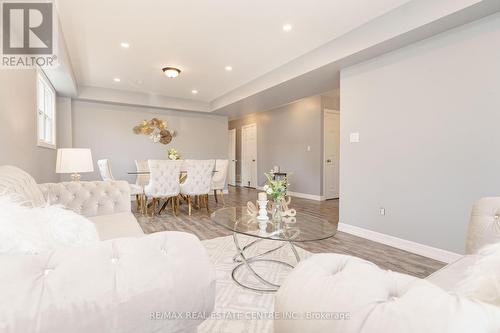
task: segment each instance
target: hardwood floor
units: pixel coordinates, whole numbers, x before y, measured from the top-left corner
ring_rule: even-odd
[[[445,265],[444,263],[362,238],[338,231],[335,236],[329,239],[315,242],[297,243],[297,245],[313,253],[323,253],[327,252],[351,255],[365,259],[375,263],[380,267],[422,278],[427,276]],[[231,231],[219,226],[210,220],[210,216],[205,209],[195,210],[190,218],[187,213],[187,205],[180,206],[180,211],[177,217],[172,215],[171,210],[167,210],[160,216],[153,217],[136,214],[139,222],[145,233],[150,233],[169,230],[174,231],[183,231],[195,234],[202,240],[231,235]],[[338,224],[339,211],[338,200],[330,200],[322,202],[297,198],[292,198],[291,206],[299,211],[323,218],[334,224]],[[229,187],[229,194],[225,196],[226,206],[244,206],[250,200],[255,201],[257,194],[257,190],[237,187]],[[216,204],[214,199],[211,195],[209,200],[211,212],[222,207],[222,203]]]

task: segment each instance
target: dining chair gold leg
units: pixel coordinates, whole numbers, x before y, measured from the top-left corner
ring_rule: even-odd
[[[181,199],[183,199],[186,204],[188,200],[188,196],[181,194],[180,193]],[[182,201],[180,201],[180,204],[182,204]]]
[[[162,215],[160,214],[165,210],[170,199],[169,197],[164,203],[160,209],[158,213],[158,215]]]
[[[154,198],[153,197],[151,204],[151,216],[153,217],[155,215],[156,205],[156,200],[158,199]]]
[[[218,203],[217,192],[217,190],[214,190],[214,194],[215,202]]]
[[[224,190],[220,190],[221,192],[220,191],[223,206],[225,206],[225,205]]]
[[[147,196],[145,195],[143,195],[141,201],[142,199],[142,203],[141,210],[142,215],[147,215]]]
[[[209,195],[207,194],[203,197],[205,197],[205,201],[207,213],[211,212],[209,210],[209,203],[208,205],[209,201]]]
[[[188,213],[190,217],[192,213],[192,204],[191,200],[192,202],[191,196],[188,196]]]
[[[176,214],[176,197],[171,197],[173,198],[169,198],[171,199],[172,213],[174,216],[178,216]]]

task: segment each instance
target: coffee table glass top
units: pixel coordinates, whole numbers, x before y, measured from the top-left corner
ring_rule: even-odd
[[[315,241],[332,237],[337,232],[337,225],[324,219],[318,218],[311,215],[298,212],[294,218],[284,217],[282,222],[275,222],[270,219],[266,224],[265,230],[261,230],[257,218],[247,214],[247,207],[226,207],[218,210],[212,213],[211,217],[214,222],[219,225],[234,232],[260,238],[273,240],[298,242]]]

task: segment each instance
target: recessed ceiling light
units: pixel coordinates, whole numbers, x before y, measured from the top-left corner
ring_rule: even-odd
[[[120,78],[116,77],[112,80],[115,82],[119,82],[122,80]]]
[[[173,67],[164,67],[166,68],[162,68],[162,70],[167,77],[170,78],[176,78],[182,72],[178,69]]]
[[[130,44],[126,42],[123,42],[119,45],[123,48],[129,48],[130,46]]]
[[[226,66],[225,69],[227,71],[231,71],[232,70],[232,66]]]
[[[282,31],[288,32],[292,30],[292,25],[290,24],[285,24],[286,25],[283,25],[282,29],[284,30]]]
[[[191,90],[192,94],[196,94],[199,92],[196,90],[192,90],[192,92]]]

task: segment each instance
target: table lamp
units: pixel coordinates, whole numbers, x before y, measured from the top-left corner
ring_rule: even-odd
[[[89,172],[94,172],[91,150],[90,149],[68,148],[58,149],[57,154],[56,173],[67,173],[71,174],[71,180],[76,182],[81,179],[80,173]]]

